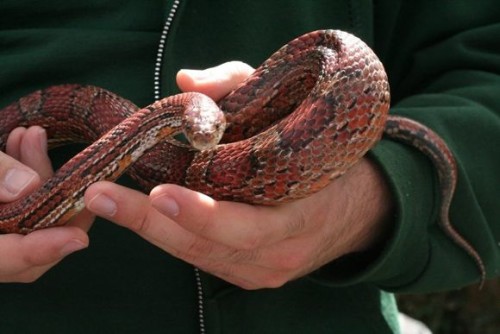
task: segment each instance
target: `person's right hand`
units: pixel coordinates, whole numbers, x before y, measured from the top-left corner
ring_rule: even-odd
[[[57,227],[36,231],[27,235],[11,234],[0,235],[0,282],[33,282],[66,256],[76,251],[87,247],[89,242],[87,232],[93,222],[94,216],[89,212],[85,210],[64,227]],[[44,130],[38,126],[27,128],[18,128],[11,132],[7,141],[6,153],[0,152],[0,212],[2,203],[6,203],[14,201],[25,196],[34,190],[53,174],[50,160],[47,155],[47,138]]]

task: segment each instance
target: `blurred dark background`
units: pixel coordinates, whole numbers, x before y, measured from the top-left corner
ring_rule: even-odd
[[[500,279],[494,279],[486,282],[480,291],[478,285],[474,285],[463,289],[444,293],[438,293],[422,295],[398,295],[397,298],[400,310],[406,314],[425,323],[431,330],[435,334],[463,334],[467,333],[490,334],[500,334]]]

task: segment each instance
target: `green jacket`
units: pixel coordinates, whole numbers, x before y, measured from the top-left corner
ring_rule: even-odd
[[[451,209],[451,221],[480,253],[492,278],[500,272],[500,204],[500,149],[500,7],[497,0],[418,1],[390,0],[318,0],[314,1],[256,0],[225,1],[215,0],[182,0],[169,31],[162,68],[162,96],[176,93],[175,74],[180,68],[206,68],[235,58],[256,66],[281,45],[300,34],[322,28],[342,29],[356,34],[372,46],[387,67],[392,89],[392,113],[408,116],[429,125],[445,139],[455,154],[459,165],[459,184]],[[396,310],[391,292],[426,292],[460,287],[477,281],[479,276],[474,261],[442,232],[436,223],[440,197],[434,168],[424,156],[412,147],[384,139],[369,155],[380,164],[390,183],[397,205],[392,237],[377,250],[345,257],[281,288],[246,291],[202,273],[206,333],[397,333]],[[99,220],[90,231],[90,248],[70,256],[33,284],[0,284],[0,333],[199,333],[198,304],[193,268],[156,248],[129,231]],[[173,1],[108,0],[60,1],[1,0],[0,5],[0,107],[36,89],[60,83],[86,83],[104,87],[144,106],[153,101],[153,77],[160,34]],[[80,148],[57,149],[52,156],[59,164]]]

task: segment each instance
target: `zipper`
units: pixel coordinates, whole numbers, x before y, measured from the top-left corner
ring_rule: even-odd
[[[174,0],[172,6],[166,19],[163,28],[158,46],[157,54],[154,72],[153,93],[155,101],[161,99],[161,71],[167,39],[171,25],[181,1],[179,0]],[[197,294],[197,303],[198,311],[199,329],[201,334],[205,334],[204,307],[203,286],[200,271],[198,268],[194,267],[194,271]]]
[[[199,326],[200,332],[201,334],[205,334],[206,332],[205,328],[204,313],[204,307],[203,286],[200,271],[198,268],[194,267],[195,278],[196,282],[197,293],[198,303],[198,312]]]
[[[161,99],[161,71],[167,38],[171,25],[180,3],[180,0],[174,0],[172,6],[168,15],[165,21],[158,46],[158,48],[155,66],[154,73],[154,90],[153,92],[155,101]]]

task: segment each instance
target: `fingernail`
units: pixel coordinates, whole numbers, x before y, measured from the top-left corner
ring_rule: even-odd
[[[76,239],[73,239],[61,248],[60,253],[62,257],[64,257],[70,254],[83,249],[87,247],[87,245],[81,241]]]
[[[6,190],[13,195],[17,195],[23,191],[31,182],[37,175],[33,172],[28,170],[13,168],[8,170],[5,176],[3,181],[3,185]]]
[[[101,216],[106,216],[111,217],[115,215],[117,210],[117,206],[115,202],[108,196],[103,194],[98,194],[89,201],[88,206],[87,204],[88,209]]]
[[[175,200],[168,196],[164,195],[152,199],[152,205],[158,210],[162,213],[170,217],[175,217],[179,215],[180,210],[179,206]]]

